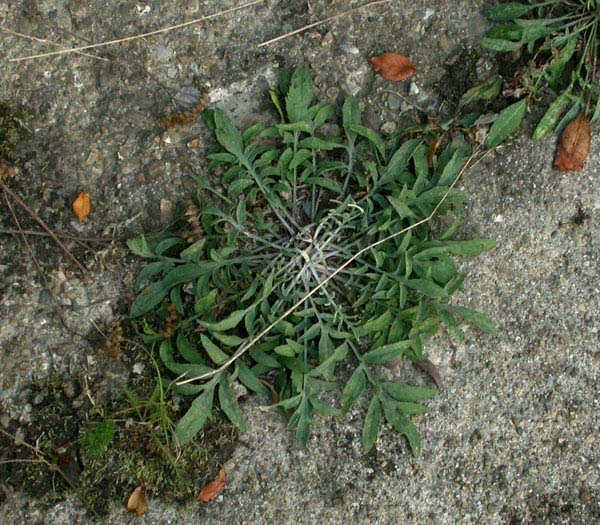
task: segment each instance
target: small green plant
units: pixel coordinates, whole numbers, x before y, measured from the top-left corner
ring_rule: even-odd
[[[198,177],[198,215],[194,229],[203,237],[189,246],[183,239],[187,233],[166,233],[129,240],[130,250],[149,261],[137,278],[131,316],[144,319],[146,344],[156,344],[162,364],[176,376],[170,387],[176,394],[194,396],[191,406],[178,423],[174,433],[181,444],[191,441],[210,416],[216,397],[223,412],[242,431],[246,427],[233,386],[237,382],[266,397],[276,393],[276,406],[286,412],[300,442],[306,446],[315,414],[343,416],[366,391],[370,397],[363,432],[363,447],[368,451],[374,444],[383,419],[407,437],[413,454],[419,454],[420,439],[411,417],[427,411],[420,402],[431,398],[436,391],[387,380],[383,366],[406,358],[415,363],[423,362],[425,340],[444,324],[456,339],[462,336],[457,319],[463,319],[493,334],[497,331],[485,316],[469,309],[448,304],[447,299],[462,286],[465,275],[459,272],[452,256],[476,256],[495,245],[489,240],[452,241],[467,196],[453,186],[472,150],[460,134],[429,165],[427,144],[420,138],[388,143],[362,123],[357,99],[349,96],[342,108],[340,135],[326,133],[334,108],[324,103],[313,104],[313,83],[307,68],[298,68],[293,75],[284,74],[270,95],[282,122],[265,130],[259,123],[240,133],[222,109],[206,110],[203,116],[218,141],[209,154],[211,179]],[[434,214],[446,216],[447,230],[434,236],[430,220]],[[175,330],[159,329],[174,306],[179,319]],[[331,400],[340,389],[339,405]],[[338,381],[350,374],[344,386]]]
[[[594,121],[600,117],[600,84],[599,80],[600,28],[600,0],[531,0],[527,3],[509,2],[484,10],[489,20],[500,23],[488,31],[481,44],[497,52],[509,52],[525,57],[525,65],[516,76],[516,83],[512,89],[517,95],[525,95],[533,100],[548,99],[553,100],[533,133],[533,139],[542,139],[555,131],[559,133],[582,111]]]
[[[117,430],[117,426],[113,420],[104,420],[93,423],[85,433],[82,438],[80,444],[90,456],[96,456],[105,452],[111,444]]]

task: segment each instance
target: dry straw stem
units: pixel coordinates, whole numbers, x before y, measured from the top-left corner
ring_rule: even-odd
[[[82,273],[83,275],[87,275],[87,270],[74,256],[64,244],[39,216],[16,194],[3,183],[0,183],[0,189],[4,191],[5,197],[9,196],[24,210],[44,229],[53,240],[63,251],[76,265]],[[8,199],[5,200],[8,204]]]
[[[370,244],[359,251],[346,261],[338,268],[316,286],[307,293],[279,317],[257,335],[245,344],[228,359],[224,364],[214,371],[192,378],[177,382],[176,385],[182,385],[201,380],[207,379],[221,373],[266,335],[278,324],[284,320],[306,301],[315,294],[342,271],[362,255],[370,250],[412,230],[432,220],[435,215],[463,174],[467,169],[477,164],[493,150],[489,150],[479,157],[475,159],[479,151],[479,147],[469,158],[451,185],[430,214],[429,216],[395,233],[391,234],[380,240]]]
[[[17,32],[0,26],[0,30],[11,35],[42,43],[57,46],[62,48],[60,50],[69,52],[73,49],[65,48],[62,45],[52,41]],[[91,58],[104,61],[110,61],[109,59],[78,51],[73,51],[80,55]]]
[[[205,21],[223,16],[239,10],[245,9],[254,5],[265,2],[265,0],[253,0],[253,1],[215,13],[207,15],[182,23],[145,33],[108,41],[67,49],[51,52],[37,54],[14,58],[9,60],[11,62],[16,62],[54,56],[62,55],[123,43],[151,36],[168,32],[179,29]]]
[[[47,455],[42,450],[23,441],[18,439],[12,434],[0,427],[0,433],[10,439],[18,446],[23,446],[29,449],[37,455],[39,459],[22,459],[1,461],[0,464],[11,463],[13,462],[18,463],[40,463],[48,466],[50,470],[58,472],[71,488],[76,488],[74,484],[60,467],[43,458]]]
[[[256,47],[261,47],[269,45],[289,37],[300,33],[312,28],[339,18],[367,8],[382,4],[388,3],[392,0],[377,0],[332,16],[308,25],[272,39],[261,43]]]

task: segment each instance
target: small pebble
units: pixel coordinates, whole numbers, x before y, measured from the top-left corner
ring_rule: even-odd
[[[397,125],[393,122],[389,121],[383,124],[381,128],[382,133],[388,134],[392,134],[395,130]]]
[[[390,110],[395,111],[396,111],[401,108],[402,99],[397,95],[393,93],[390,93],[387,98],[387,104]]]
[[[331,32],[328,32],[323,38],[321,42],[321,46],[323,47],[327,47],[332,45],[331,44],[333,43],[333,34],[332,36]]]
[[[164,62],[170,60],[172,56],[172,52],[169,48],[162,44],[161,44],[157,46],[155,53],[157,60]]]

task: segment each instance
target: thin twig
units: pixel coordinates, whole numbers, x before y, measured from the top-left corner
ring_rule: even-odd
[[[0,465],[4,464],[17,463],[30,463],[45,464],[49,463],[46,460],[42,459],[13,459],[11,460],[4,460],[0,461]]]
[[[256,47],[261,47],[269,45],[317,26],[367,8],[378,5],[390,2],[392,0],[377,0],[332,16],[322,20],[310,24],[285,34],[261,43]]]
[[[60,47],[62,51],[71,51],[71,49],[63,47],[62,45],[52,41],[17,32],[0,26],[0,30],[11,35],[46,44],[48,44]],[[80,55],[91,58],[104,61],[110,61],[109,59],[78,51],[73,51]]]
[[[197,381],[210,378],[224,371],[242,355],[252,347],[282,321],[290,315],[299,307],[363,254],[374,248],[410,231],[432,220],[450,193],[454,188],[465,171],[473,165],[475,165],[488,155],[493,150],[489,150],[473,162],[473,160],[478,152],[478,149],[468,160],[462,168],[453,182],[430,214],[425,218],[399,231],[389,235],[384,238],[370,244],[360,250],[347,260],[327,277],[311,290],[302,297],[293,305],[274,321],[239,349],[222,365],[217,369],[211,372],[200,375],[196,377],[177,382],[177,386]]]
[[[13,462],[11,461],[20,462],[27,462],[31,463],[38,462],[42,463],[49,467],[49,469],[59,473],[70,487],[74,489],[76,486],[59,466],[43,458],[47,455],[40,449],[31,445],[24,441],[16,438],[16,437],[0,427],[0,433],[13,440],[17,446],[24,446],[30,449],[38,456],[39,460],[13,460],[3,461],[3,463]]]
[[[38,215],[16,194],[3,183],[1,183],[0,188],[7,194],[24,210],[45,230],[54,241],[63,251],[77,266],[85,276],[87,273],[87,269],[78,261],[64,244]]]
[[[57,51],[38,54],[9,59],[10,62],[16,62],[66,54],[118,44],[168,32],[174,30],[179,29],[208,20],[223,16],[230,13],[250,7],[257,4],[265,2],[265,0],[254,0],[242,5],[224,10],[219,12],[204,16],[182,23],[145,33],[103,42]]]
[[[101,237],[83,237],[55,231],[54,234],[58,237],[75,241],[86,242],[108,243],[109,244],[118,241],[124,241],[128,240],[128,237],[119,238]],[[16,233],[32,236],[37,236],[52,237],[47,232],[43,232],[32,230],[25,230],[19,231],[9,228],[0,228],[0,235],[12,235]]]
[[[52,291],[47,278],[38,260],[34,254],[31,246],[24,234],[19,220],[15,213],[6,193],[2,193],[6,204],[11,214],[14,222],[29,253],[31,259],[37,268],[40,275],[45,284],[46,289],[50,294],[53,301],[57,309],[57,312],[64,326],[68,328],[68,325],[60,304],[56,296]]]

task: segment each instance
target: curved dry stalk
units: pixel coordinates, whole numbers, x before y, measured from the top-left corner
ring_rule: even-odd
[[[63,251],[76,265],[85,277],[87,274],[87,270],[54,233],[42,219],[14,192],[7,187],[4,183],[0,183],[0,188],[5,194],[9,196],[24,210],[44,229],[53,240]]]
[[[42,450],[22,440],[18,439],[12,434],[0,427],[0,433],[12,440],[18,446],[23,446],[29,449],[37,455],[39,459],[26,459],[6,460],[0,461],[0,464],[13,463],[37,463],[46,465],[51,470],[59,473],[70,487],[74,489],[76,486],[59,466],[51,462],[43,457],[47,455]]]
[[[285,34],[261,43],[256,47],[261,47],[269,45],[289,37],[300,33],[312,28],[358,11],[364,9],[389,2],[392,0],[377,0],[332,16],[297,29]]]
[[[334,278],[341,272],[366,252],[414,229],[432,220],[438,211],[467,169],[477,164],[493,150],[488,150],[481,156],[475,160],[480,148],[478,148],[469,158],[458,174],[453,182],[430,214],[425,218],[399,231],[389,235],[384,238],[370,244],[357,252],[323,280],[303,296],[275,320],[258,334],[252,338],[232,355],[226,362],[217,369],[199,376],[181,381],[175,383],[178,385],[182,385],[201,380],[208,379],[222,373],[225,370],[251,348],[277,325],[284,320]]]
[[[46,44],[48,44],[60,47],[64,51],[70,51],[70,48],[64,48],[61,44],[45,39],[25,34],[5,28],[0,25],[0,31],[22,38]],[[73,51],[78,54],[86,57],[104,61],[110,61],[108,58],[100,57],[79,51]]]
[[[99,48],[131,41],[155,35],[164,33],[196,24],[200,22],[212,19],[240,10],[244,9],[263,2],[266,0],[253,0],[253,1],[215,13],[207,15],[182,23],[152,31],[140,34],[108,41],[67,49],[50,52],[31,55],[9,59],[9,62],[16,62],[54,56],[62,55],[79,52],[86,50]]]

